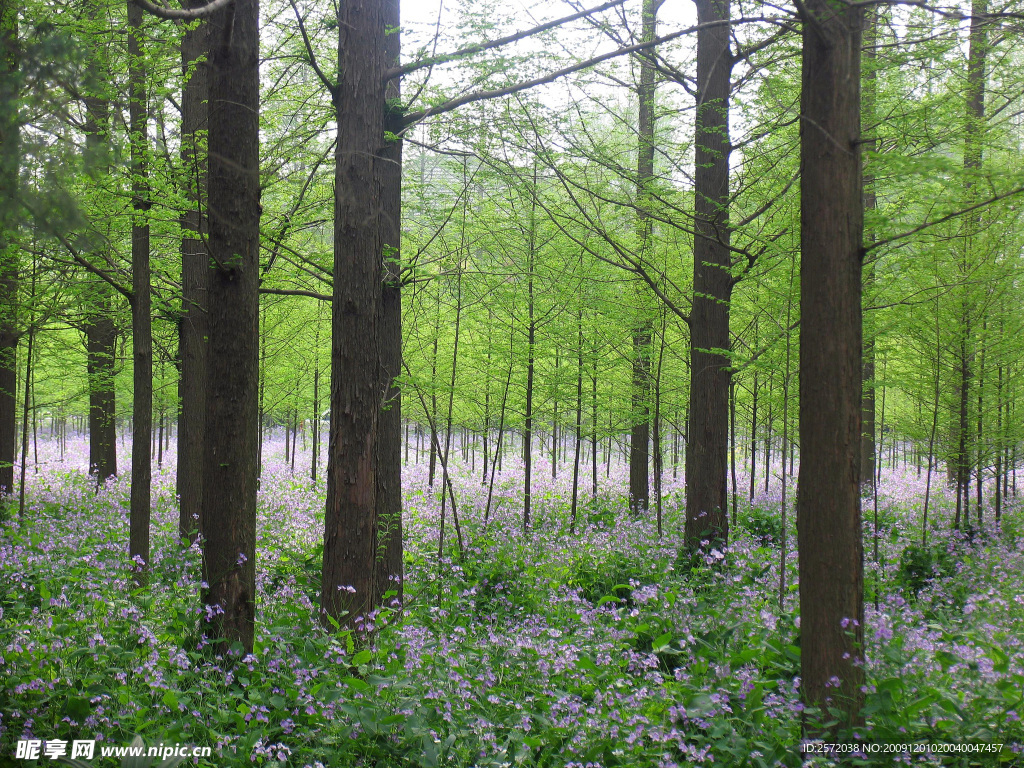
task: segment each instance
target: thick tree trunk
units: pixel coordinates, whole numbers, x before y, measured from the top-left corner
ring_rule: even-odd
[[[98,484],[117,474],[116,453],[115,391],[114,387],[115,369],[115,348],[117,332],[112,316],[110,289],[106,283],[96,282],[90,286],[88,313],[85,325],[89,398],[90,474],[94,475]]]
[[[801,245],[800,430],[801,461],[797,507],[801,628],[801,692],[807,705],[832,705],[842,713],[839,729],[859,723],[864,679],[863,549],[860,504],[862,332],[861,275],[863,255],[863,212],[860,144],[860,66],[862,10],[854,6],[837,6],[825,0],[807,0],[803,18],[801,125]],[[817,734],[835,730],[807,722],[808,731]]]
[[[258,470],[258,386],[259,312],[258,291],[260,195],[259,179],[258,0],[235,0],[231,7],[217,12],[210,18],[209,161],[209,256],[214,265],[209,276],[207,313],[208,321],[207,373],[203,476],[203,529],[207,539],[205,554],[208,587],[203,600],[214,611],[212,636],[241,644],[246,653],[251,652],[254,640],[256,499]]]
[[[381,187],[381,237],[383,244],[383,279],[379,321],[382,385],[385,403],[380,425],[381,442],[378,456],[377,481],[378,534],[383,555],[378,561],[377,582],[380,595],[393,590],[400,605],[403,600],[403,532],[401,486],[401,391],[397,383],[402,364],[402,327],[400,269],[401,229],[401,176],[403,143],[401,139],[401,113],[394,109],[388,111],[385,118],[386,139],[376,160]],[[387,29],[384,45],[387,66],[398,66],[400,56],[400,0],[384,0],[384,22]],[[398,103],[400,79],[390,81],[385,95],[389,103]]]
[[[129,103],[132,167],[133,218],[132,225],[132,345],[133,367],[132,452],[129,552],[135,584],[140,587],[147,583],[150,557],[151,460],[151,447],[153,388],[150,277],[150,231],[147,211],[150,206],[147,154],[148,150],[146,75],[142,49],[142,9],[128,0]]]
[[[88,390],[89,394],[90,472],[99,484],[116,475],[115,370],[115,347],[117,331],[113,318],[112,289],[105,281],[90,277],[87,281],[84,296],[84,329],[86,340]],[[84,166],[88,174],[104,174],[107,168],[108,136],[110,105],[105,96],[92,93],[85,98],[86,113]],[[98,78],[106,75],[106,67],[99,54],[90,64]]]
[[[693,302],[690,318],[690,420],[686,460],[686,542],[692,547],[707,539],[718,547],[728,542],[727,462],[730,366],[729,309],[732,287],[729,217],[729,102],[733,61],[729,48],[730,31],[727,25],[699,29],[697,41],[697,92],[695,158],[695,220]],[[730,19],[730,0],[696,0],[699,25]]]
[[[353,0],[340,6],[338,18],[338,85],[333,96],[338,129],[335,175],[334,268],[333,275],[331,407],[323,574],[321,603],[325,625],[333,621],[351,626],[377,603],[378,594],[375,563],[379,520],[377,492],[384,395],[380,373],[383,232],[380,222],[382,211],[382,185],[376,157],[384,141],[386,107],[384,85],[386,12],[384,0]]]
[[[6,2],[0,5],[0,104],[4,105],[0,115],[0,497],[13,493],[17,424],[17,346],[19,338],[18,326],[18,251],[13,247],[19,215],[18,185],[20,161],[20,125],[17,105],[20,90],[18,48],[18,3]]]

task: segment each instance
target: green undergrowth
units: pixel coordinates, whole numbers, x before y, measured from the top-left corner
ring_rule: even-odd
[[[198,555],[175,542],[176,518],[169,503],[155,515],[151,587],[133,593],[126,584],[124,496],[59,479],[51,499],[32,504],[30,525],[5,528],[0,585],[2,668],[0,754],[8,756],[21,735],[68,740],[102,734],[105,745],[128,745],[137,734],[147,742],[212,746],[215,756],[197,761],[200,766],[304,766],[609,768],[613,766],[798,766],[802,722],[829,722],[832,712],[805,711],[798,695],[801,651],[795,553],[789,551],[782,610],[778,601],[781,527],[769,506],[742,514],[729,552],[680,553],[681,507],[668,503],[661,540],[648,519],[631,519],[618,502],[582,509],[571,535],[566,520],[551,519],[526,536],[517,529],[465,521],[466,554],[437,562],[432,517],[414,511],[410,519],[404,613],[383,610],[370,637],[322,630],[317,620],[322,546],[303,520],[284,518],[288,504],[272,504],[273,524],[261,525],[257,559],[260,608],[254,653],[215,647],[202,638],[208,626],[199,598]],[[1016,765],[1024,691],[1024,607],[1019,598],[1020,551],[1013,522],[1000,534],[953,543],[936,538],[925,548],[901,534],[914,510],[887,509],[878,563],[867,563],[879,609],[868,599],[866,726],[847,738],[865,743],[1005,743],[989,754],[912,755],[912,765]],[[846,764],[887,765],[894,761],[865,753]]]

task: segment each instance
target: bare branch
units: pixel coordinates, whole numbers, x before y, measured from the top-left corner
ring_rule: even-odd
[[[189,9],[174,9],[154,4],[148,0],[131,0],[138,6],[152,15],[165,20],[188,21],[206,18],[231,4],[232,0],[211,0],[207,5]]]
[[[622,4],[625,0],[612,0],[605,4],[536,26],[536,27],[483,43],[474,44],[449,53],[432,56],[422,60],[393,68],[385,72],[385,81],[393,79],[421,69],[448,62],[477,53],[506,45],[562,25],[608,9]]]
[[[404,120],[406,128],[430,116],[445,113],[469,103],[503,97],[540,85],[549,83],[575,72],[589,68],[608,60],[624,55],[648,49],[706,28],[735,24],[763,22],[773,23],[778,21],[767,17],[748,17],[732,20],[720,20],[690,27],[647,41],[629,46],[625,46],[536,78],[501,88],[490,90],[475,91],[423,110],[406,114]]]
[[[304,20],[301,15],[294,0],[289,0],[291,6],[295,14],[307,54],[309,64],[317,76],[328,91],[333,97],[337,93],[338,86],[337,82],[333,82],[328,78],[319,65],[306,30]]]
[[[880,247],[900,240],[937,225],[965,215],[976,210],[987,206],[995,202],[1024,193],[1024,187],[1018,187],[1006,192],[993,196],[976,204],[924,223],[905,232],[875,242],[865,246],[863,250],[865,254]]]
[[[300,296],[312,298],[329,303],[333,297],[308,290],[292,289],[259,288],[259,293],[263,294],[287,296]]]

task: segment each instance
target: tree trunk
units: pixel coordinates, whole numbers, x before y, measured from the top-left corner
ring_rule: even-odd
[[[862,376],[862,436],[861,481],[862,493],[874,492],[876,453],[874,434],[875,424],[875,332],[869,316],[865,316],[864,328]],[[864,42],[864,87],[862,103],[862,114],[869,136],[873,136],[877,130],[875,111],[877,99],[877,58],[875,47],[877,36],[877,8],[871,7],[866,10]],[[873,174],[863,174],[863,198],[865,211],[876,209],[877,203]],[[874,289],[875,275],[874,260],[864,265],[862,275],[864,296],[869,299]],[[874,241],[874,232],[866,232],[867,241]],[[874,141],[869,148],[874,149]]]
[[[574,532],[577,514],[579,493],[579,477],[582,440],[583,394],[583,372],[584,368],[583,349],[583,338],[582,309],[579,310],[577,321],[578,338],[577,343],[577,379],[576,402],[575,439],[574,451],[570,527],[570,533]]]
[[[18,314],[18,249],[10,247],[15,239],[20,213],[18,188],[20,161],[20,128],[18,107],[20,90],[19,65],[18,18],[19,3],[5,2],[0,7],[0,103],[5,105],[0,114],[0,496],[13,493],[17,424],[17,347],[19,336],[17,324]]]
[[[398,385],[402,362],[402,317],[400,271],[401,239],[401,175],[403,148],[401,137],[401,115],[398,109],[388,109],[385,118],[385,137],[376,160],[376,169],[381,185],[381,215],[380,222],[383,264],[383,278],[378,320],[381,356],[380,367],[384,407],[381,417],[377,474],[378,552],[383,549],[376,576],[379,594],[394,591],[400,605],[404,599],[403,529],[401,489],[401,431],[402,409],[401,389]],[[384,0],[384,22],[387,30],[384,42],[385,65],[397,67],[400,57],[400,0]],[[389,80],[385,95],[387,103],[394,104],[400,100],[400,79]]]
[[[254,640],[256,501],[258,474],[259,303],[258,294],[260,196],[259,177],[259,78],[258,1],[234,0],[234,4],[210,17],[209,160],[209,256],[214,265],[209,276],[208,301],[207,393],[204,444],[203,506],[208,588],[203,600],[214,613],[211,636],[224,638],[227,646],[237,641],[250,654]]]
[[[133,357],[132,464],[131,476],[129,553],[135,585],[142,588],[147,583],[150,558],[151,462],[150,442],[151,438],[153,389],[150,278],[150,233],[147,210],[150,206],[147,157],[148,139],[145,61],[142,50],[143,31],[141,7],[129,1],[127,5],[129,70],[129,104],[131,143],[133,212],[132,231],[132,353]]]
[[[523,530],[524,534],[529,530],[531,510],[531,493],[533,418],[533,401],[534,391],[536,326],[535,319],[533,261],[534,253],[532,240],[534,229],[531,225],[531,236],[528,271],[528,306],[527,353],[526,407],[523,440],[524,476],[524,497]]]
[[[87,377],[89,397],[90,471],[99,485],[116,474],[116,401],[114,388],[116,328],[113,318],[112,290],[107,283],[97,278],[90,277],[86,281],[84,300],[84,327],[87,357]],[[92,93],[85,97],[86,112],[84,165],[87,173],[93,175],[106,173],[108,161],[108,137],[110,105],[105,96]],[[99,55],[90,63],[96,77],[101,78],[107,74],[105,64]]]
[[[117,332],[112,316],[111,291],[105,282],[93,281],[90,287],[85,327],[87,360],[87,376],[89,387],[89,420],[90,454],[89,469],[99,485],[117,474],[116,459],[116,423],[114,379],[115,375],[115,348]]]
[[[310,474],[311,480],[315,486],[318,479],[318,464],[320,448],[320,358],[319,354],[320,346],[320,308],[318,304],[314,338],[314,364],[313,387],[313,417],[311,421],[311,465]]]
[[[727,460],[730,366],[729,309],[732,287],[729,217],[729,102],[733,59],[729,50],[730,30],[727,25],[700,28],[697,39],[697,95],[695,151],[695,218],[693,304],[690,316],[690,420],[686,460],[686,541],[690,547],[698,546],[703,539],[718,547],[728,542]],[[697,0],[698,25],[730,19],[730,0]]]
[[[649,465],[652,325],[646,310],[648,287],[638,278],[634,284],[639,318],[633,335],[632,404],[629,457],[629,501],[631,510],[635,515],[645,511],[649,505],[650,488]],[[637,222],[641,261],[646,263],[652,251],[653,227],[649,210],[649,188],[654,175],[655,131],[655,68],[647,58],[641,56],[638,92]],[[644,0],[642,10],[642,40],[649,41],[655,39],[657,26],[657,12],[664,0]]]
[[[382,182],[376,157],[385,141],[385,29],[387,24],[384,0],[353,0],[338,7],[338,84],[333,94],[338,133],[335,170],[334,253],[332,320],[331,424],[329,445],[323,574],[321,600],[324,624],[358,625],[357,619],[373,608],[379,599],[375,564],[378,524],[377,474],[382,447],[382,416],[385,403],[381,369],[382,319],[382,259],[384,248]]]
[[[179,385],[180,414],[176,478],[179,501],[179,538],[191,545],[203,530],[202,514],[204,429],[206,405],[207,294],[210,276],[210,262],[205,243],[208,232],[208,221],[206,216],[207,158],[205,135],[208,120],[209,68],[206,58],[209,50],[209,24],[201,20],[186,30],[182,40],[181,53],[184,82],[182,89],[182,162],[187,178],[187,192],[190,208],[182,217],[181,257],[182,305],[179,329],[179,351],[181,362]],[[203,3],[192,0],[187,6],[194,7]]]
[[[754,498],[756,477],[757,443],[757,414],[758,392],[758,375],[756,369],[753,376],[752,393],[752,406],[751,419],[750,442],[751,459],[750,468],[749,502],[752,507]]]
[[[825,0],[807,0],[803,14],[801,125],[801,312],[799,406],[801,455],[797,509],[801,628],[801,691],[806,704],[821,707],[830,703],[842,713],[838,729],[858,724],[863,700],[864,668],[863,550],[860,503],[862,333],[861,276],[863,253],[863,210],[860,149],[860,66],[862,10],[855,6],[837,6]],[[807,723],[808,731],[816,735],[835,733],[835,729]]]
[[[28,338],[24,392],[24,405],[22,427],[21,455],[18,512],[19,525],[24,523],[27,458],[28,448],[27,442],[28,434],[29,398],[33,372],[33,353],[35,333],[35,322],[32,308],[29,312]],[[36,291],[36,267],[35,258],[33,257],[31,280],[30,307],[34,306]]]

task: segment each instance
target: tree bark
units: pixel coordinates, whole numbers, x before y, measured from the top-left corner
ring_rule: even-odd
[[[633,335],[632,404],[629,456],[629,500],[631,512],[639,514],[648,508],[650,493],[649,455],[650,429],[651,355],[652,325],[646,311],[647,285],[638,279],[635,286],[639,319]],[[638,138],[637,161],[637,234],[640,241],[641,261],[646,262],[652,250],[653,228],[650,214],[646,207],[649,203],[649,188],[654,175],[654,146],[656,69],[646,56],[639,58],[640,76],[638,87]],[[657,26],[657,12],[664,0],[644,0],[642,8],[642,38],[645,42],[655,39]]]
[[[697,39],[697,95],[695,151],[695,218],[693,304],[690,316],[690,420],[686,458],[686,541],[691,548],[708,539],[716,547],[728,542],[727,462],[730,365],[729,311],[732,289],[729,212],[729,103],[733,60],[729,48],[730,31],[727,25],[700,28]],[[730,0],[696,0],[699,25],[730,19]]]
[[[210,274],[210,261],[204,242],[209,232],[206,211],[208,166],[206,134],[208,126],[209,65],[206,60],[210,44],[210,25],[204,20],[187,28],[182,40],[181,53],[183,79],[182,92],[181,148],[183,176],[189,208],[181,217],[182,234],[181,253],[182,308],[179,329],[179,352],[181,363],[179,386],[180,414],[177,467],[177,490],[179,497],[179,535],[183,541],[193,542],[202,529],[202,490],[206,381],[207,294]],[[204,0],[191,0],[186,7],[193,8],[205,4]]]
[[[383,279],[379,312],[382,388],[385,404],[381,419],[381,446],[378,458],[377,476],[378,512],[380,516],[378,552],[383,548],[383,556],[378,560],[377,582],[380,593],[395,591],[400,605],[404,599],[403,528],[401,490],[401,439],[402,401],[398,378],[401,373],[402,353],[402,318],[400,272],[401,262],[401,175],[403,151],[401,113],[397,108],[388,108],[385,118],[385,139],[376,161],[381,187],[381,237],[383,244]],[[400,59],[400,0],[385,0],[383,9],[385,26],[384,53],[386,66],[398,66]],[[397,104],[400,97],[400,80],[396,78],[389,81],[385,95],[388,104]]]
[[[209,180],[209,256],[212,263],[208,286],[207,376],[202,494],[208,588],[203,599],[214,614],[212,636],[224,638],[229,645],[237,641],[248,654],[254,641],[256,500],[258,468],[258,386],[259,312],[258,291],[260,195],[259,178],[258,0],[236,0],[231,6],[210,16],[210,57],[208,158]]]
[[[117,330],[111,315],[112,311],[110,290],[106,283],[95,281],[90,285],[85,326],[89,399],[90,474],[94,475],[97,483],[101,485],[109,478],[117,475],[116,454],[116,400],[114,384],[115,372],[115,349]]]
[[[862,493],[872,492],[875,481],[876,450],[874,434],[875,422],[875,330],[867,315],[864,326],[862,377],[862,440],[861,479]],[[872,136],[877,130],[875,113],[877,98],[877,69],[875,45],[877,37],[877,8],[871,7],[866,12],[864,42],[864,89],[862,103],[862,114],[868,131]],[[874,210],[877,205],[877,195],[874,188],[874,176],[866,172],[863,177],[863,197],[865,210]],[[862,268],[863,293],[867,299],[873,291],[875,279],[875,268],[873,260]],[[865,234],[869,241],[875,239],[872,231]],[[874,149],[873,140],[869,148]]]
[[[131,147],[133,211],[132,230],[132,351],[133,363],[132,462],[130,500],[129,551],[135,585],[142,588],[147,582],[150,557],[151,447],[153,388],[150,276],[150,230],[147,211],[150,206],[147,157],[148,149],[146,74],[142,48],[142,9],[129,0],[127,4],[128,26],[130,143]]]
[[[384,395],[380,370],[382,337],[381,325],[383,230],[380,224],[382,213],[382,185],[376,157],[384,140],[386,55],[384,48],[386,16],[384,0],[354,0],[338,6],[338,84],[333,95],[338,128],[335,176],[334,265],[333,269],[331,408],[321,605],[324,624],[358,625],[357,619],[377,605],[375,565],[379,519],[377,493]]]
[[[862,10],[855,6],[837,6],[826,0],[807,0],[803,14],[801,125],[801,240],[800,429],[801,460],[797,506],[800,593],[802,694],[806,704],[821,707],[830,703],[842,713],[838,729],[858,724],[863,700],[863,550],[860,503],[862,326],[861,277],[863,254],[863,208],[860,145],[860,66]],[[833,733],[835,729],[808,722],[806,730],[814,734]]]
[[[0,7],[0,102],[3,106],[0,112],[0,496],[13,493],[17,424],[17,348],[19,337],[18,326],[18,252],[14,245],[19,214],[20,122],[18,110],[19,100],[18,12],[19,4],[5,1]]]
[[[89,397],[90,471],[101,486],[108,478],[116,475],[116,401],[114,385],[115,371],[115,347],[117,331],[113,318],[112,290],[107,283],[97,278],[88,278],[85,292],[83,329],[86,337],[87,377]],[[88,174],[98,174],[107,172],[108,139],[110,104],[105,94],[91,93],[84,98],[86,107],[84,167]],[[101,79],[108,74],[99,54],[90,64],[92,74]]]

